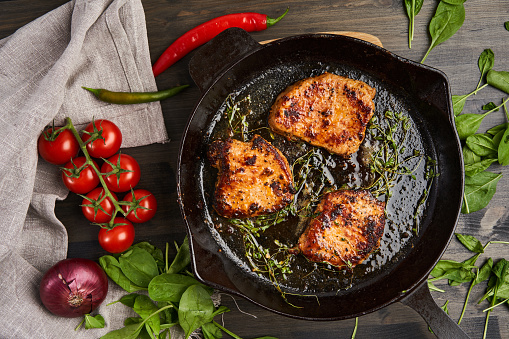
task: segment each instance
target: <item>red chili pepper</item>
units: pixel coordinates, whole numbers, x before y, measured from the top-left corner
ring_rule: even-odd
[[[154,76],[157,76],[191,51],[209,41],[217,35],[228,28],[235,27],[241,28],[249,32],[264,30],[278,22],[288,13],[288,8],[281,16],[275,19],[271,18],[264,14],[250,12],[230,14],[218,17],[202,24],[190,30],[180,37],[166,49],[153,66],[153,70]]]

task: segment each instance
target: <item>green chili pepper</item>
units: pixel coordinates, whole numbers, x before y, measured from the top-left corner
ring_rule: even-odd
[[[93,93],[99,100],[110,103],[119,104],[133,104],[150,102],[163,100],[173,96],[189,86],[190,85],[182,85],[165,90],[154,92],[115,92],[104,89],[95,89],[93,88],[81,87]]]

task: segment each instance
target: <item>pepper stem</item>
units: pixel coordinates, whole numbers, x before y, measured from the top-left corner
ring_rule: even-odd
[[[285,12],[282,15],[275,19],[267,16],[266,19],[266,24],[267,28],[272,26],[278,22],[288,13],[289,9],[288,7]]]

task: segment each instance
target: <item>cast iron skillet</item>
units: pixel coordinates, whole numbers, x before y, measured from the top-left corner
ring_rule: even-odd
[[[350,37],[321,34],[290,37],[262,46],[256,42],[243,30],[234,28],[227,30],[196,52],[190,63],[190,75],[203,93],[191,116],[181,142],[177,174],[179,201],[189,235],[193,269],[197,278],[214,288],[241,296],[273,312],[296,318],[310,320],[337,320],[361,316],[398,301],[408,305],[417,310],[428,323],[439,338],[467,338],[466,334],[434,303],[426,283],[429,273],[445,251],[453,234],[460,211],[463,191],[463,166],[460,146],[454,126],[449,85],[446,76],[442,72],[397,56],[378,46]],[[209,165],[206,158],[211,132],[218,119],[217,112],[229,94],[236,91],[245,84],[260,76],[274,77],[278,88],[283,88],[291,83],[282,84],[274,72],[281,68],[286,72],[299,72],[303,64],[312,67],[327,69],[327,65],[342,65],[357,72],[375,85],[393,89],[413,107],[412,118],[418,125],[437,161],[437,170],[440,174],[434,180],[418,236],[412,247],[404,253],[390,269],[384,270],[347,290],[317,292],[316,296],[298,295],[287,295],[289,303],[285,302],[275,287],[253,274],[241,263],[231,257],[210,221],[209,201],[212,191],[208,193],[204,168]]]

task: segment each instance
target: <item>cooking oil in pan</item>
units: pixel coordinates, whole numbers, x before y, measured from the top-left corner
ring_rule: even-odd
[[[279,69],[273,74],[266,72],[253,80],[227,98],[215,119],[217,123],[210,132],[210,140],[225,139],[232,134],[232,118],[235,125],[235,138],[248,140],[256,133],[268,140],[286,156],[290,165],[306,157],[313,157],[307,165],[317,168],[303,182],[303,190],[298,197],[297,204],[301,207],[306,205],[310,211],[315,207],[324,191],[345,188],[355,189],[368,188],[381,200],[386,201],[386,220],[385,231],[379,248],[366,260],[352,269],[345,267],[340,269],[321,263],[310,262],[302,255],[292,254],[300,235],[306,226],[311,214],[288,215],[283,221],[269,227],[257,237],[256,242],[270,256],[274,254],[275,271],[267,273],[256,272],[272,283],[276,282],[282,289],[302,293],[335,292],[365,283],[384,275],[411,249],[420,232],[419,227],[426,210],[426,198],[430,189],[436,166],[433,161],[433,154],[411,113],[415,109],[392,89],[388,89],[375,80],[342,66],[303,65],[283,71]],[[289,141],[284,137],[273,133],[268,129],[267,118],[270,107],[275,98],[286,86],[306,77],[320,74],[325,71],[364,81],[378,90],[375,99],[376,113],[367,130],[365,139],[357,152],[346,159],[303,142]],[[212,200],[206,203],[215,235],[224,252],[248,270],[253,270],[253,258],[245,257],[253,254],[252,244],[247,246],[237,220],[228,220],[217,215],[212,208]],[[209,166],[204,166],[204,178],[209,178],[205,188],[209,193],[213,191],[216,171]],[[391,133],[392,143],[388,146],[386,132]],[[381,159],[385,162],[376,167],[373,162]],[[237,117],[230,116],[233,104]],[[390,177],[390,181],[379,181],[380,177]],[[268,271],[262,267],[259,271]]]

